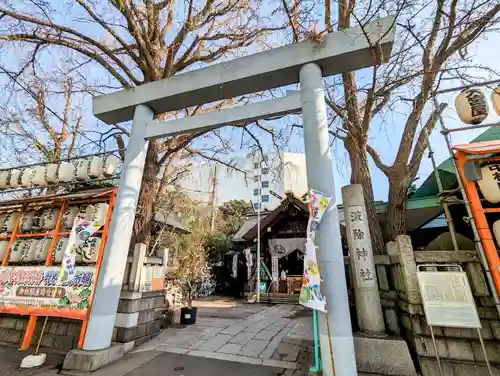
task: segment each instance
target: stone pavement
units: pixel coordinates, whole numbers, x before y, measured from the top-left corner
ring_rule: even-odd
[[[261,306],[256,310],[252,307],[257,312],[248,316],[243,313],[243,319],[235,315],[231,318],[213,317],[203,314],[204,310],[199,310],[197,323],[191,326],[183,327],[172,327],[162,332],[153,340],[137,348],[134,352],[159,351],[191,356],[201,357],[287,369],[305,369],[309,366],[312,341],[312,321],[309,311],[299,306],[289,305],[278,305],[266,308]],[[240,311],[245,310],[245,306],[239,307]]]

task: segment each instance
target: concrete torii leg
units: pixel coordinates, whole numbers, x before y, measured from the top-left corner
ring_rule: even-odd
[[[333,205],[324,215],[320,226],[316,233],[315,242],[319,249],[318,259],[322,269],[322,277],[326,286],[325,293],[331,333],[327,333],[326,314],[319,313],[319,335],[321,350],[321,357],[325,375],[334,375],[332,364],[328,335],[332,337],[335,368],[335,374],[345,376],[356,376],[357,372],[349,308],[339,221],[336,206],[334,175],[329,140],[324,88],[321,70],[318,65],[310,63],[300,69],[300,86],[304,128],[304,138],[308,186],[331,196]]]

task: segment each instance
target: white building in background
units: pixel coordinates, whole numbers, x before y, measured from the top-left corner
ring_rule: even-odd
[[[228,168],[222,164],[202,162],[193,166],[188,173],[184,174],[177,182],[184,191],[193,199],[208,204],[214,196],[217,205],[235,199],[251,201],[255,210],[259,210],[259,199],[263,210],[272,210],[280,203],[286,192],[292,192],[297,196],[303,195],[307,190],[306,167],[304,154],[298,153],[281,152],[280,154],[272,153],[263,157],[260,153],[240,159],[237,163],[238,168],[244,172]],[[215,187],[215,196],[213,193]]]

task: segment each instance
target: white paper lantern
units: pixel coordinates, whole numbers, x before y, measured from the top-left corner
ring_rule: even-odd
[[[9,188],[16,188],[20,186],[20,182],[19,180],[21,172],[18,170],[10,170],[9,178],[9,182],[8,184]]]
[[[74,223],[74,219],[75,219],[79,212],[79,207],[75,206],[72,206],[67,208],[63,214],[62,221],[62,227],[65,229],[71,229]]]
[[[87,218],[89,221],[96,222],[101,224],[105,224],[104,223],[109,206],[108,204],[104,203],[97,203],[99,204],[90,205],[87,209]]]
[[[32,239],[18,239],[12,246],[9,257],[9,261],[15,263],[21,262],[25,262],[28,260],[30,249],[33,243]]]
[[[53,262],[56,263],[61,263],[63,258],[64,253],[69,240],[67,239],[69,238],[59,238],[56,243],[53,252]]]
[[[36,211],[32,210],[27,212],[26,212],[22,215],[20,224],[20,228],[22,233],[32,231],[33,223],[33,219],[36,214]]]
[[[32,186],[33,185],[32,181],[35,172],[33,168],[25,168],[21,170],[21,171],[19,179],[20,179],[20,185],[23,187],[27,188]]]
[[[89,167],[89,163],[90,163],[89,159],[83,158],[79,159],[77,159],[72,161],[73,165],[73,175],[75,179],[80,180],[88,180],[89,178],[88,173]]]
[[[39,244],[42,240],[40,239],[27,239],[26,241],[29,246],[28,250],[26,255],[22,256],[22,261],[25,262],[31,262],[35,261],[35,255],[37,248],[38,242]]]
[[[89,218],[94,210],[93,205],[88,204],[84,204],[79,207],[78,218],[89,220]]]
[[[9,171],[0,171],[0,189],[4,189],[9,187],[9,183],[10,175]]]
[[[71,163],[67,162],[62,162],[59,164],[58,175],[57,177],[59,182],[69,182],[72,180],[73,176],[73,166]]]
[[[488,104],[484,95],[479,89],[471,88],[462,91],[456,98],[455,102],[456,110],[463,123],[470,124],[480,124],[488,115]]]
[[[482,194],[486,200],[492,203],[496,203],[500,202],[500,164],[492,164],[481,167],[481,171],[482,175],[482,179],[478,181],[479,188]]]
[[[491,99],[493,106],[494,109],[498,116],[500,116],[500,86],[499,84],[492,92]]]
[[[33,261],[43,263],[41,262],[45,262],[49,251],[52,240],[52,238],[46,237],[47,238],[40,239],[36,244]]]
[[[99,249],[101,240],[101,238],[97,237],[90,237],[85,243],[77,247],[76,251],[77,257],[77,261],[89,264],[90,263],[96,263]]]
[[[45,186],[47,185],[46,176],[47,166],[37,166],[33,168],[34,172],[32,179],[32,184],[35,186]]]
[[[88,176],[91,178],[102,178],[103,160],[100,156],[94,156],[90,158],[90,161],[88,165]]]
[[[4,227],[5,231],[10,232],[14,231],[17,221],[21,214],[22,213],[15,211],[17,212],[11,212],[6,214],[4,221]]]
[[[102,173],[106,176],[112,176],[116,174],[120,161],[120,159],[114,155],[108,155],[103,158]]]
[[[0,240],[0,262],[2,262],[6,251],[8,246],[9,242],[8,240]]]
[[[3,212],[5,213],[0,213],[0,233],[2,232],[6,232],[6,229],[4,227],[5,223],[5,219],[8,213]]]
[[[59,214],[59,209],[46,209],[48,210],[44,210],[42,215],[41,222],[41,226],[43,230],[51,230],[55,229],[57,223],[57,219]]]

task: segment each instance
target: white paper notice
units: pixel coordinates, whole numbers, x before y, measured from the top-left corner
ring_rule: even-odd
[[[446,271],[438,272],[428,272],[424,271],[416,273],[418,280],[425,312],[428,324],[432,326],[471,328],[481,329],[481,325],[474,300],[467,277],[466,272],[450,272]]]

